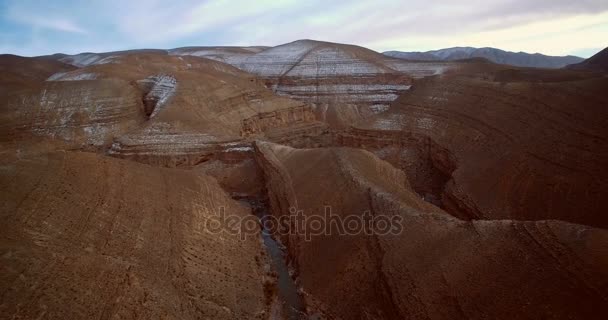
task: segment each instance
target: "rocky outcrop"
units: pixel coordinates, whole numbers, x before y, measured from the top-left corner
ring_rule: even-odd
[[[309,218],[326,213],[329,207],[332,214],[348,221],[348,216],[362,217],[367,212],[373,218],[383,217],[401,226],[391,232],[366,234],[361,228],[349,229],[341,235],[335,226],[307,240],[305,233],[296,233],[281,237],[289,252],[310,314],[321,315],[327,318],[358,319],[368,318],[381,319],[414,318],[418,319],[551,318],[561,319],[595,317],[608,313],[605,304],[607,294],[605,250],[608,240],[608,233],[604,230],[555,221],[462,221],[421,200],[411,189],[403,172],[365,151],[347,148],[296,149],[258,141],[256,145],[256,158],[263,170],[273,216],[290,216],[292,206]],[[320,230],[311,223],[309,230]]]
[[[259,113],[249,118],[242,120],[241,136],[248,136],[263,133],[269,131],[270,129],[274,129],[296,125],[300,123],[307,123],[314,122],[316,119],[311,107],[309,106],[299,106],[301,107],[287,108],[265,113]]]
[[[40,318],[89,319],[93,318],[240,319],[266,318],[269,312],[263,283],[271,278],[267,273],[268,261],[261,245],[259,233],[241,239],[239,234],[213,233],[208,222],[222,210],[233,216],[247,216],[250,211],[229,197],[212,178],[190,171],[156,168],[123,160],[80,152],[61,152],[7,163],[5,158],[0,175],[0,186],[3,196],[0,214],[3,220],[0,235],[1,250],[0,283],[5,293],[0,308],[0,318]]]
[[[168,99],[174,94],[177,86],[177,81],[172,75],[155,75],[139,81],[138,82],[145,94],[143,100],[145,113],[150,118],[155,117],[166,104]]]

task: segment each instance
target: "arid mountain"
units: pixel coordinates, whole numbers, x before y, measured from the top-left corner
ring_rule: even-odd
[[[608,72],[608,47],[582,62],[575,64],[568,65],[567,68],[575,70],[583,70],[599,72]]]
[[[85,319],[96,318],[149,319],[602,319],[608,317],[608,222],[604,198],[608,197],[608,99],[604,93],[608,80],[601,72],[602,54],[590,59],[585,70],[523,68],[474,57],[456,61],[414,61],[389,57],[358,46],[307,40],[301,40],[274,47],[187,47],[168,50],[138,50],[28,58],[6,55],[0,56],[0,186],[2,198],[0,245],[0,284],[6,293],[0,299],[0,319]],[[295,220],[274,229],[265,222],[294,217],[305,218],[303,231]],[[356,227],[367,218],[375,224]],[[315,223],[331,224],[321,231]]]
[[[27,139],[32,136],[47,136],[71,142],[77,147],[89,146],[97,148],[111,147],[110,152],[115,156],[136,158],[156,163],[197,162],[205,158],[205,150],[217,150],[222,148],[219,144],[237,141],[245,137],[263,134],[265,130],[280,128],[289,123],[304,122],[315,122],[311,109],[300,102],[275,96],[254,77],[226,64],[196,57],[183,57],[154,53],[139,53],[116,56],[108,56],[105,63],[99,63],[68,72],[57,72],[28,92],[8,93],[2,111],[3,124],[2,129],[4,141],[11,141]],[[195,158],[189,158],[194,152]]]
[[[431,61],[435,60],[444,61],[449,61],[474,58],[484,58],[496,63],[524,67],[547,68],[561,68],[567,65],[580,62],[585,59],[574,56],[549,56],[537,53],[532,54],[523,52],[514,52],[506,51],[494,48],[453,47],[449,48],[424,52],[415,52],[387,51],[383,53],[388,56],[402,59]]]
[[[207,57],[228,62],[242,70],[256,75],[263,79],[268,87],[278,94],[311,104],[319,118],[333,125],[342,126],[386,109],[389,103],[397,97],[398,93],[408,89],[411,83],[411,78],[386,65],[383,56],[371,50],[356,46],[308,40],[300,40],[268,49],[254,54],[242,53],[243,50],[252,51],[245,48],[239,48],[238,51],[227,57],[206,55]],[[220,49],[224,55],[226,50]]]

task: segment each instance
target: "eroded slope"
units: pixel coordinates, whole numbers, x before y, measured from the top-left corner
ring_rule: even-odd
[[[400,97],[388,112],[356,125],[356,129],[346,135],[346,145],[359,146],[374,146],[374,140],[386,143],[402,141],[410,135],[445,153],[434,158],[432,149],[430,155],[435,167],[449,177],[442,195],[443,203],[449,211],[470,219],[557,219],[603,227],[607,226],[605,198],[607,190],[608,143],[607,100],[603,92],[608,83],[604,78],[593,78],[568,80],[569,73],[548,75],[549,82],[508,81],[503,71],[493,74],[494,80],[484,80],[476,77],[452,76],[431,78],[418,81],[414,89]],[[397,166],[405,169],[415,185],[421,186],[432,181],[416,179],[420,167],[408,158],[421,144],[410,144],[400,148],[384,148],[382,143],[375,146],[375,150],[384,149],[383,156]]]
[[[603,230],[556,221],[525,222],[508,220],[467,222],[455,218],[420,199],[410,188],[404,173],[366,151],[347,148],[297,149],[261,142],[256,144],[256,156],[264,172],[273,214],[277,216],[288,215],[290,206],[303,211],[304,216],[322,215],[328,205],[333,213],[343,218],[349,215],[361,215],[368,210],[373,216],[400,217],[402,229],[398,234],[372,235],[357,233],[341,236],[335,233],[314,236],[307,242],[304,234],[285,236],[281,238],[288,248],[311,314],[319,312],[330,318],[359,319],[386,319],[409,318],[417,319],[552,318],[558,319],[596,317],[608,312],[605,302],[608,294],[606,278],[608,233]]]
[[[230,214],[240,216],[250,215],[249,211],[228,197],[213,179],[193,172],[156,168],[141,164],[87,153],[61,152],[4,163],[0,170],[0,186],[3,198],[0,214],[3,221],[0,234],[1,270],[0,282],[4,292],[0,309],[1,318],[42,318],[83,319],[99,318],[230,319],[252,319],[263,316],[268,310],[263,284],[267,277],[264,265],[266,260],[258,235],[254,234],[244,240],[235,235],[209,233],[207,222],[222,207]]]

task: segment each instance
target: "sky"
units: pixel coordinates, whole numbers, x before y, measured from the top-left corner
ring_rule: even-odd
[[[143,48],[157,48],[166,49],[185,46],[252,45],[273,46],[301,39],[311,39],[360,45],[380,52],[389,50],[422,51],[458,46],[493,47],[511,51],[537,52],[550,55],[574,55],[588,57],[608,46],[608,0],[442,0],[377,0],[373,1],[353,0],[205,0],[78,0],[49,0],[43,1],[21,0],[0,0],[0,52],[29,56],[57,53],[101,52]]]

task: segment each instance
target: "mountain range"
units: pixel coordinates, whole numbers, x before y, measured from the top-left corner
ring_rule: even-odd
[[[547,68],[561,68],[567,65],[578,63],[585,59],[574,56],[549,56],[538,53],[531,54],[524,52],[512,52],[494,48],[486,47],[482,48],[466,47],[453,47],[449,48],[422,52],[387,51],[382,53],[388,56],[403,59],[414,60],[437,61],[449,61],[473,58],[484,58],[496,63],[524,67]]]

